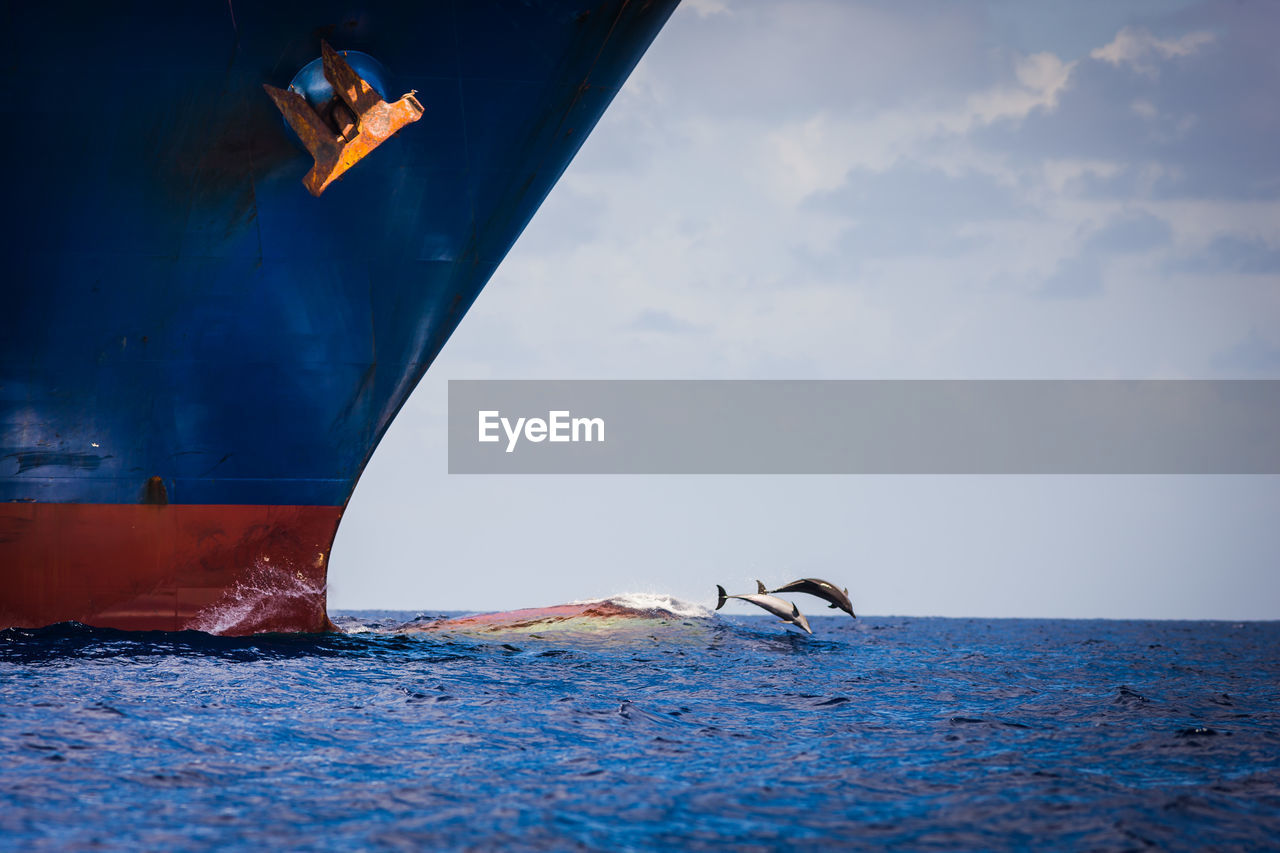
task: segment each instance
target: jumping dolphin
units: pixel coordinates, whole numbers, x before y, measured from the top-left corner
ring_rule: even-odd
[[[829,581],[812,578],[807,578],[795,581],[771,591],[767,590],[764,584],[757,580],[759,594],[780,593],[791,592],[809,594],[823,599],[829,602],[829,607],[833,609],[841,609],[856,619],[856,615],[853,611],[847,588],[842,591]]]
[[[747,595],[728,595],[722,586],[717,585],[718,595],[718,602],[715,609],[719,610],[725,603],[728,598],[735,598],[755,604],[786,622],[802,628],[809,634],[813,633],[806,618],[798,609],[795,604],[767,594]]]

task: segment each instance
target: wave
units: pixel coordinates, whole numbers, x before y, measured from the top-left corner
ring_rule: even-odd
[[[630,592],[615,595],[601,599],[593,599],[568,602],[572,605],[609,604],[622,608],[633,610],[643,614],[664,613],[677,618],[710,618],[714,614],[711,610],[701,605],[664,594]]]

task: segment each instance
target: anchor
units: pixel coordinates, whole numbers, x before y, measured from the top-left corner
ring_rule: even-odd
[[[314,196],[319,197],[329,185],[403,127],[421,118],[424,110],[412,91],[390,104],[365,80],[326,42],[321,41],[324,75],[338,97],[324,111],[336,121],[336,127],[331,127],[300,93],[263,84],[264,88],[316,162],[302,182]]]

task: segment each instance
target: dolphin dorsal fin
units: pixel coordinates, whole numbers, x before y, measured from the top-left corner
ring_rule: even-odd
[[[762,582],[757,579],[758,594],[768,594],[768,591],[766,587]]]

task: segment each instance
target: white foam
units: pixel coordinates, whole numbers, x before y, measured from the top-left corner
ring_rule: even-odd
[[[234,589],[225,592],[220,600],[198,612],[185,627],[213,634],[241,633],[248,627],[269,622],[274,613],[287,612],[293,608],[287,603],[298,598],[324,600],[326,585],[315,585],[300,574],[286,567],[259,560],[245,580],[238,581]]]
[[[574,601],[569,603],[576,605],[606,602],[630,609],[641,611],[661,611],[680,618],[709,618],[713,613],[703,606],[676,598],[671,595],[633,592],[617,594],[606,598]]]

